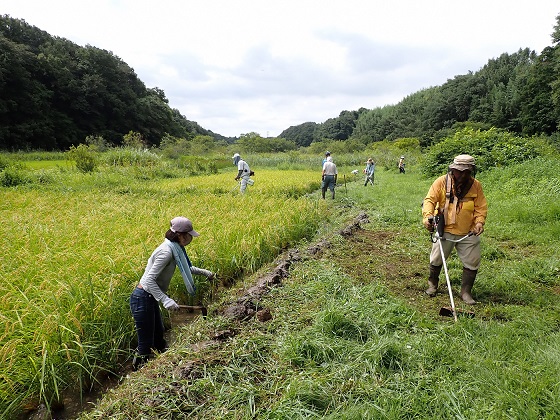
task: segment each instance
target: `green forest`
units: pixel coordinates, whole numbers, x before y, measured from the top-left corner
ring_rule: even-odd
[[[146,146],[158,145],[166,134],[188,139],[198,135],[210,135],[217,139],[221,137],[188,120],[177,110],[170,107],[164,92],[156,87],[148,88],[128,65],[110,52],[89,45],[81,47],[64,38],[54,37],[22,20],[0,15],[0,149],[12,151],[21,150],[40,150],[59,151],[84,142],[87,136],[102,137],[108,144],[121,145],[124,135],[130,132],[141,133]]]
[[[63,151],[83,143],[87,137],[102,138],[107,145],[120,146],[126,134],[138,135],[146,147],[159,147],[162,142],[169,144],[202,136],[219,144],[241,142],[252,143],[252,151],[285,151],[341,140],[345,151],[359,150],[374,142],[407,138],[419,138],[420,146],[427,147],[467,125],[483,130],[493,127],[522,136],[547,136],[557,144],[560,117],[560,15],[556,17],[556,24],[551,35],[552,44],[539,53],[526,48],[491,59],[478,71],[452,77],[443,85],[430,87],[411,94],[398,103],[373,109],[343,110],[339,115],[320,123],[308,122],[285,129],[278,138],[265,140],[257,133],[244,134],[237,138],[227,138],[202,127],[171,107],[162,89],[147,87],[129,66],[111,52],[88,45],[81,47],[64,38],[54,37],[23,20],[4,15],[0,17],[0,150],[12,151],[25,150]]]

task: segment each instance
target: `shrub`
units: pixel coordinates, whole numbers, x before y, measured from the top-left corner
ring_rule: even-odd
[[[137,149],[144,149],[146,146],[146,142],[144,138],[141,133],[135,132],[131,130],[127,134],[123,136],[123,144],[126,146]]]
[[[2,170],[9,166],[10,165],[10,161],[5,157],[0,155],[0,170]]]
[[[0,185],[6,187],[12,187],[20,185],[28,184],[32,182],[31,178],[20,168],[13,166],[9,166],[4,169],[0,174]]]
[[[475,157],[478,171],[483,171],[493,167],[504,167],[523,162],[541,156],[552,153],[554,148],[543,139],[538,137],[524,138],[516,136],[508,132],[494,128],[484,131],[478,130],[468,127],[457,132],[452,136],[431,147],[426,156],[422,171],[426,176],[433,176],[447,172],[448,165],[453,161],[454,157],[460,154],[468,154]]]
[[[109,145],[107,141],[101,136],[90,135],[85,138],[85,141],[88,146],[95,147],[96,151],[102,152],[106,151],[109,147]]]
[[[103,155],[106,164],[113,166],[121,166],[125,167],[130,166],[136,166],[151,167],[157,165],[160,161],[160,157],[156,154],[148,150],[143,150],[127,147],[119,148],[112,149]]]
[[[75,161],[77,169],[82,172],[85,173],[93,172],[96,168],[97,164],[97,160],[95,150],[95,146],[88,146],[81,143],[78,147],[72,146],[67,153],[69,160]]]

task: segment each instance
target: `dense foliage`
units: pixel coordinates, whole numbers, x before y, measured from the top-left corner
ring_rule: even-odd
[[[425,155],[425,159],[422,170],[427,176],[432,176],[446,172],[448,166],[458,154],[466,153],[475,157],[478,171],[485,170],[495,167],[511,166],[542,156],[554,154],[553,148],[541,138],[536,137],[526,138],[513,135],[506,131],[493,128],[483,131],[467,127],[457,132],[443,141],[433,146]]]
[[[91,46],[81,47],[63,38],[54,37],[22,20],[0,15],[0,149],[9,150],[33,149],[50,150],[64,150],[83,141],[89,135],[101,136],[112,144],[120,144],[124,135],[132,130],[141,133],[148,145],[158,145],[165,133],[189,139],[197,135],[211,135],[219,137],[188,120],[175,109],[171,109],[163,91],[157,88],[147,88],[128,65],[110,52]]]

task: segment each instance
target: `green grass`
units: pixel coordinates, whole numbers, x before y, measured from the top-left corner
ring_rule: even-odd
[[[291,276],[258,303],[272,310],[273,319],[265,324],[257,321],[235,322],[217,315],[216,308],[240,295],[241,284],[214,304],[209,317],[178,328],[179,340],[173,348],[130,377],[118,388],[109,392],[93,411],[81,415],[83,419],[126,418],[261,419],[309,418],[348,419],[382,418],[451,419],[552,419],[560,417],[560,327],[558,233],[560,221],[555,209],[557,198],[548,194],[560,180],[556,161],[549,162],[555,170],[544,173],[532,169],[530,162],[508,169],[498,169],[479,175],[490,203],[488,220],[483,239],[483,263],[472,293],[480,302],[474,307],[475,319],[460,317],[458,322],[437,316],[439,307],[449,304],[446,291],[431,300],[425,293],[430,242],[428,233],[421,227],[420,204],[432,181],[420,177],[412,167],[405,175],[380,170],[376,175],[376,187],[364,187],[360,179],[338,189],[336,202],[325,201],[337,214],[314,240],[324,239],[329,244],[317,254],[307,254],[304,243],[299,247],[302,261],[293,266]],[[361,211],[367,212],[370,222],[348,239],[338,235],[337,231]],[[197,351],[190,346],[226,329],[237,332],[231,339]],[[451,280],[456,297],[460,283],[460,263],[452,256],[449,262]],[[538,222],[518,216],[530,202],[529,210],[540,217]],[[519,174],[523,174],[523,185],[547,185],[551,188],[517,188]],[[248,288],[258,274],[244,280]]]
[[[67,160],[34,160],[32,161],[25,161],[23,164],[30,169],[36,169],[34,170],[41,169],[64,168],[71,168],[71,163]]]
[[[378,167],[375,186],[363,187],[362,177],[350,175],[366,157],[343,156],[335,201],[320,199],[317,192],[320,163],[290,162],[290,156],[261,158],[260,163],[275,169],[257,169],[256,182],[249,195],[239,198],[232,179],[234,170],[199,177],[179,176],[176,167],[104,167],[90,175],[60,168],[49,170],[48,182],[2,188],[0,244],[8,257],[0,268],[3,332],[0,338],[2,365],[0,388],[3,415],[8,418],[18,412],[18,405],[35,403],[34,395],[51,402],[63,395],[67,386],[86,391],[95,383],[95,373],[107,368],[117,373],[135,335],[126,300],[152,249],[159,244],[168,220],[177,213],[187,213],[202,234],[188,250],[196,264],[216,270],[225,278],[238,279],[234,288],[222,288],[209,306],[209,317],[175,328],[176,345],[111,391],[82,419],[181,418],[205,419],[366,418],[506,419],[510,418],[551,419],[560,417],[560,304],[559,210],[557,203],[560,169],[557,159],[539,160],[479,174],[489,202],[489,215],[483,239],[483,263],[472,293],[479,302],[473,309],[456,300],[458,307],[476,311],[474,319],[438,317],[439,307],[449,304],[446,291],[431,300],[425,295],[430,239],[420,220],[420,204],[432,181],[421,177],[419,169],[411,164],[404,175]],[[290,276],[257,303],[273,312],[271,322],[233,321],[219,315],[220,307],[235,300],[266,271],[276,254],[289,247],[298,247],[301,260],[293,264]],[[337,233],[361,212],[366,212],[370,221],[348,238]],[[448,262],[455,297],[460,286],[461,264],[454,255]],[[228,329],[234,336],[208,347],[190,347]],[[307,246],[322,240],[326,245],[316,254],[307,253]],[[175,279],[172,294],[181,296],[181,280]],[[311,167],[307,172],[290,170],[301,165]]]

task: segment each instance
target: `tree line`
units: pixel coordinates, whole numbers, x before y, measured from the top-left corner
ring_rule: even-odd
[[[558,136],[560,121],[560,14],[556,18],[551,45],[538,54],[527,48],[492,59],[478,71],[456,76],[440,86],[431,87],[411,94],[398,103],[373,109],[345,110],[335,117],[321,123],[309,122],[287,128],[275,139],[264,139],[257,133],[242,134],[239,138],[228,138],[203,128],[170,107],[164,92],[158,88],[147,88],[130,67],[111,52],[88,45],[81,47],[63,38],[54,37],[22,20],[3,15],[0,19],[0,150],[66,150],[92,136],[99,138],[111,145],[121,146],[127,133],[139,134],[145,147],[188,144],[192,149],[192,140],[201,138],[221,144],[237,142],[248,151],[285,151],[342,140],[349,149],[361,148],[375,142],[405,138],[418,138],[422,147],[436,143],[465,125],[486,129],[494,127],[525,136],[539,135]]]
[[[141,133],[146,146],[158,145],[165,134],[189,139],[199,135],[209,135],[219,140],[225,139],[189,120],[177,110],[170,107],[164,92],[157,88],[147,88],[131,67],[111,52],[88,45],[83,48],[64,38],[54,37],[22,20],[0,15],[0,150],[67,150],[71,145],[82,143],[87,136],[102,136],[109,144],[122,145],[123,136],[131,131]]]
[[[560,14],[551,36],[553,45],[547,47],[539,54],[525,47],[512,54],[504,53],[497,58],[491,59],[478,71],[456,76],[440,86],[431,87],[409,95],[396,105],[390,105],[369,110],[361,107],[358,111],[342,111],[337,118],[332,118],[320,124],[308,122],[284,130],[279,136],[293,141],[299,146],[308,146],[314,142],[324,140],[357,140],[364,144],[385,140],[392,140],[400,138],[420,138],[422,146],[427,146],[451,134],[457,127],[469,123],[482,129],[494,127],[525,136],[540,135],[557,135],[560,122]]]

